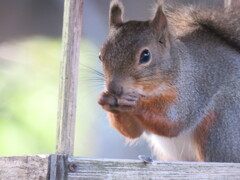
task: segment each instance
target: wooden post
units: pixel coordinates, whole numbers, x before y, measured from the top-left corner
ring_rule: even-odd
[[[231,0],[224,0],[224,6],[226,9],[230,9],[231,7]]]
[[[59,94],[58,115],[57,126],[57,132],[56,153],[59,154],[69,155],[73,155],[74,143],[75,130],[76,108],[77,95],[78,79],[78,72],[80,49],[80,44],[82,24],[83,0],[65,0],[64,11],[63,36],[62,37],[63,51],[61,65],[60,73]]]

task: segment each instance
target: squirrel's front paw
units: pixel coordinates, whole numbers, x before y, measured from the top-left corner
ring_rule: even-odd
[[[133,93],[130,93],[124,94],[120,97],[115,97],[106,92],[103,92],[100,96],[98,102],[102,107],[104,110],[115,113],[124,112],[130,112],[134,110],[137,104],[138,98],[137,94]]]
[[[133,93],[126,93],[128,94],[123,94],[122,96],[117,99],[118,109],[118,111],[123,112],[133,112],[135,109],[137,105],[137,102],[139,98],[137,94]]]
[[[113,96],[107,92],[102,92],[99,97],[98,102],[99,104],[103,106],[106,105],[116,106],[117,102],[117,98]]]

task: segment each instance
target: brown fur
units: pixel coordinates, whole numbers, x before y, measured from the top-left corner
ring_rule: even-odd
[[[207,145],[207,141],[209,133],[210,132],[213,125],[214,125],[214,121],[216,120],[216,113],[212,112],[209,112],[206,116],[202,121],[200,125],[196,128],[195,134],[194,136],[196,144],[198,155],[198,159],[202,161],[204,161],[204,153],[206,150]]]
[[[122,18],[123,10],[123,6],[116,0],[114,1],[112,1],[110,9],[111,9],[109,13],[109,17],[110,17],[109,21],[109,25],[110,27],[116,24],[120,24],[124,21],[122,20],[123,16]]]
[[[179,134],[182,127],[182,121],[177,121],[175,122],[168,118],[167,114],[167,110],[168,102],[164,101],[165,97],[155,97],[155,99],[150,99],[152,100],[148,103],[144,102],[145,103],[139,103],[138,111],[136,116],[139,120],[143,127],[147,130],[156,134],[160,136],[171,137],[175,137]]]
[[[140,136],[143,132],[143,127],[133,118],[132,117],[130,113],[109,113],[108,116],[109,116],[110,124],[115,128],[124,136],[130,139],[134,139]]]
[[[169,89],[166,93],[166,94],[152,98],[145,100],[140,100],[138,105],[136,109],[136,116],[140,122],[143,127],[149,131],[159,135],[161,136],[170,137],[176,137],[180,132],[183,126],[183,122],[181,121],[175,121],[175,122],[168,118],[167,113],[168,106],[176,100],[176,94],[175,89]]]

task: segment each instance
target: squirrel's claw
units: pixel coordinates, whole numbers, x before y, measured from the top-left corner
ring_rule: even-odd
[[[120,97],[120,99],[119,97],[117,101],[119,106],[132,106],[132,107],[136,106],[138,99],[138,98],[135,94],[131,93],[132,94],[125,94]]]

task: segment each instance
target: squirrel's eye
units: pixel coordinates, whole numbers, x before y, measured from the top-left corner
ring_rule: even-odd
[[[102,61],[101,56],[101,52],[99,52],[99,60]]]
[[[149,62],[151,58],[151,55],[149,50],[145,49],[146,50],[143,50],[140,56],[140,59],[139,64],[145,64]]]

